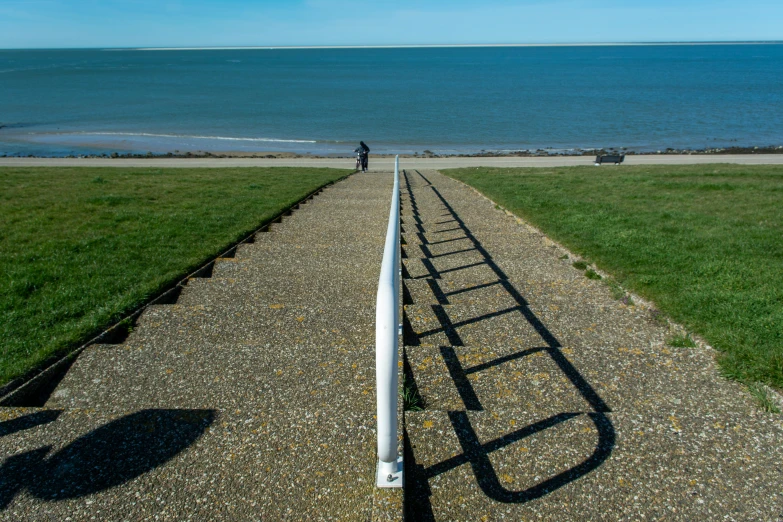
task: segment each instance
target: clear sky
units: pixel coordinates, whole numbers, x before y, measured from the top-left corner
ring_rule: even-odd
[[[552,0],[475,0],[392,1],[380,0],[28,0],[0,0],[0,48],[198,46],[390,45],[409,44],[466,44],[694,41],[783,40],[783,0]]]

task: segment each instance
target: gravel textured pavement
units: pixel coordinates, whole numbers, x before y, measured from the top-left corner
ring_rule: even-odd
[[[403,495],[375,490],[374,304],[393,181],[391,173],[356,174],[328,188],[248,244],[240,246],[234,258],[217,260],[211,278],[192,278],[175,304],[148,306],[122,344],[93,345],[84,350],[42,406],[0,408],[0,446],[4,460],[0,474],[0,520],[399,520]]]
[[[783,418],[760,411],[743,386],[719,377],[710,347],[672,348],[665,341],[683,330],[661,319],[654,309],[638,300],[630,305],[614,299],[608,287],[572,267],[568,252],[525,223],[500,210],[469,187],[434,172],[405,169],[406,193],[403,198],[405,315],[404,328],[406,380],[424,400],[424,411],[406,413],[406,503],[409,520],[783,520]]]
[[[405,507],[408,520],[783,520],[783,417],[761,412],[743,386],[719,377],[710,347],[673,348],[666,341],[684,331],[639,299],[631,303],[614,299],[609,288],[572,267],[568,252],[520,220],[500,210],[469,187],[431,170],[404,171],[402,202],[404,303],[403,326],[405,381],[424,400],[424,410],[405,412]],[[375,489],[374,305],[392,184],[390,172],[370,172],[338,182],[215,265],[210,278],[191,278],[175,304],[149,306],[122,343],[95,345],[86,348],[41,404],[0,408],[0,520],[400,520],[402,494]]]

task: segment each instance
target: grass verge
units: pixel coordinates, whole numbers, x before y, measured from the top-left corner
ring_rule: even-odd
[[[311,192],[351,172],[332,169],[290,168],[180,169],[117,168],[0,168],[0,289],[0,386],[85,340],[138,306]]]
[[[452,169],[443,173],[469,184],[515,214],[521,216],[553,238],[611,275],[618,284],[656,303],[660,310],[702,336],[722,353],[718,361],[725,376],[746,382],[763,382],[783,390],[783,210],[783,166],[720,165],[685,166],[626,166],[615,168],[578,167],[543,169],[508,169],[486,168]]]

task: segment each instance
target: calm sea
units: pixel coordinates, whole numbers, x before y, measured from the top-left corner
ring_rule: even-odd
[[[745,45],[356,49],[145,51],[76,50],[0,51],[0,155],[57,155],[118,152],[229,151],[288,151],[348,155],[362,139],[376,152],[420,152],[453,153],[492,150],[619,148],[641,151],[664,149],[783,145],[783,44]]]

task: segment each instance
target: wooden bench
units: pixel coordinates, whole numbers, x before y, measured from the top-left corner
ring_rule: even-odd
[[[624,161],[624,155],[606,155],[602,156],[598,155],[595,160],[595,165],[600,165],[603,163],[613,163],[616,165],[618,165]]]

